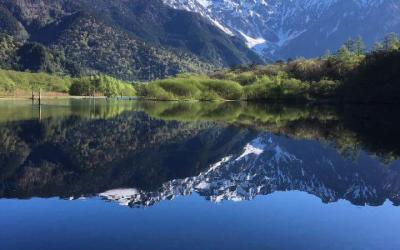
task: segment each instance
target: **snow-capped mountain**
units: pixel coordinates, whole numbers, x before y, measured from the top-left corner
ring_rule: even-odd
[[[396,0],[248,0],[244,1],[240,0],[162,0],[167,4],[175,8],[196,12],[207,18],[218,27],[228,34],[242,37],[246,42],[248,46],[266,57],[275,59],[302,56],[315,56],[323,54],[327,50],[335,50],[350,37],[363,36],[368,46],[380,39],[386,34],[392,32],[400,32],[400,2]]]
[[[395,180],[399,171],[389,172],[376,161],[369,160],[370,164],[363,166],[366,155],[361,155],[356,162],[342,157],[331,147],[321,147],[320,143],[309,141],[300,141],[294,143],[285,138],[267,133],[263,133],[246,145],[240,153],[224,157],[212,165],[205,171],[194,177],[173,180],[165,183],[156,191],[145,191],[137,189],[122,189],[110,190],[98,195],[104,199],[116,201],[123,205],[134,207],[147,207],[164,200],[170,200],[181,195],[189,195],[194,192],[213,202],[220,202],[225,200],[236,201],[250,200],[259,195],[266,195],[278,191],[287,191],[294,190],[306,192],[321,198],[325,202],[332,202],[342,199],[348,200],[354,204],[361,205],[369,204],[374,205],[382,204],[388,198],[399,205],[399,190]]]

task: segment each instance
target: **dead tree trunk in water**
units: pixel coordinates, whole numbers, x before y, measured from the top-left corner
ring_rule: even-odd
[[[40,107],[41,104],[41,90],[39,87],[39,92],[38,101]]]

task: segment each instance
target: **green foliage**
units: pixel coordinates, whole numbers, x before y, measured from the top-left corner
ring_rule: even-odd
[[[169,19],[177,18],[175,14],[156,7],[158,19],[148,13],[142,13],[138,8],[130,8],[127,3],[116,3],[109,1],[99,4],[95,3],[99,8],[90,8],[82,1],[70,1],[75,4],[68,4],[61,1],[53,1],[46,7],[39,4],[34,16],[24,2],[9,1],[6,5],[0,4],[0,32],[8,35],[20,43],[15,47],[3,46],[0,36],[0,68],[24,71],[66,74],[76,77],[95,74],[106,74],[120,79],[132,81],[137,80],[146,81],[173,75],[185,71],[207,73],[224,63],[228,64],[231,60],[237,63],[248,63],[253,59],[245,53],[250,53],[258,59],[256,55],[243,45],[233,44],[232,38],[222,33],[218,35],[222,40],[219,45],[213,43],[215,37],[207,29],[213,26],[198,17],[187,15],[188,22],[199,22],[200,26],[193,27],[198,33],[207,30],[207,41],[199,42],[197,38],[203,38],[201,34],[191,34],[184,32],[179,36],[164,26],[171,23]],[[143,1],[143,5],[159,7],[160,3],[152,1]],[[120,15],[114,15],[115,9],[120,9]],[[172,32],[173,37],[169,37],[168,32]],[[224,51],[220,46],[229,50]],[[27,15],[20,15],[21,11]],[[209,51],[210,45],[214,48]],[[234,57],[229,59],[227,55]],[[164,14],[167,19],[163,19]],[[229,41],[229,45],[224,44]]]
[[[153,83],[155,84],[145,84],[136,86],[136,90],[137,90],[139,96],[145,97],[148,99],[154,99],[163,101],[176,99],[177,98],[173,96],[173,94],[168,92],[158,85],[159,84]]]
[[[23,81],[13,79],[9,76],[4,76],[0,83],[0,91],[8,93],[20,89],[31,89],[36,86],[53,91],[68,92],[73,95],[86,95],[101,94],[109,97],[118,96],[132,96],[136,94],[146,99],[161,100],[199,100],[203,101],[224,100],[301,101],[319,101],[323,100],[338,101],[349,100],[360,101],[399,101],[399,89],[397,85],[400,69],[399,64],[400,42],[396,35],[390,33],[372,52],[364,54],[365,46],[360,36],[356,41],[349,39],[335,54],[313,59],[301,59],[291,60],[287,63],[279,62],[262,66],[244,66],[228,70],[221,70],[209,76],[205,75],[186,73],[177,74],[176,77],[153,81],[149,83],[132,85],[108,76],[73,78],[60,77],[50,80],[31,79]],[[38,65],[47,65],[48,57],[46,49],[34,44],[27,50],[41,60]],[[8,46],[9,39],[5,36],[3,47]],[[29,72],[27,76],[34,78]],[[60,79],[67,79],[60,83]],[[386,95],[388,100],[383,100]]]
[[[361,36],[359,36],[355,42],[354,53],[359,56],[365,54],[365,51],[366,47],[364,42]]]
[[[12,36],[13,36],[18,39],[22,40],[28,38],[28,34],[24,28],[15,16],[6,8],[2,5],[0,5],[0,31]]]
[[[54,67],[53,60],[54,59],[50,52],[43,45],[36,43],[27,43],[19,49],[17,55],[20,59],[19,62],[23,70],[31,70],[37,72],[41,71],[42,72],[47,72],[52,73],[56,71]]]
[[[94,86],[90,78],[85,77],[85,78],[78,79],[74,80],[69,90],[69,94],[75,96],[89,96],[94,94]]]
[[[390,33],[384,38],[383,45],[383,49],[386,51],[395,51],[399,49],[400,49],[400,42],[398,37],[396,33]]]
[[[197,87],[195,82],[189,78],[186,78],[182,79],[167,79],[162,81],[158,81],[158,85],[163,89],[168,92],[172,93],[175,96],[184,97],[190,99],[195,98],[199,95],[200,91],[201,90]]]
[[[0,70],[0,93],[7,94],[11,94],[17,90],[29,91],[34,90],[42,89],[43,91],[47,91],[67,93],[71,84],[73,80],[71,77],[54,75],[50,75],[45,73],[37,73],[19,72],[7,70]]]
[[[257,83],[255,84],[249,85],[244,88],[244,91],[245,99],[250,100],[264,100],[269,98],[270,88],[268,84],[263,84]]]
[[[245,86],[245,100],[265,100],[269,101],[290,100],[307,100],[307,93],[308,85],[297,79],[292,78],[288,78],[286,74],[282,74],[274,77],[269,77],[265,76],[252,85]]]
[[[145,84],[141,84],[136,86],[138,93],[138,95],[149,99],[166,100],[176,100],[180,99],[191,100],[236,100],[241,99],[243,92],[242,86],[234,81],[226,80],[212,79],[206,76],[198,75],[178,75],[177,77],[163,80],[159,80]]]
[[[131,84],[116,79],[108,76],[96,76],[94,77],[85,77],[74,80],[70,88],[69,92],[71,95],[84,96],[88,96],[92,95],[99,94],[103,95],[107,97],[126,96],[135,96],[136,92],[134,88]]]
[[[234,77],[232,80],[236,81],[242,85],[248,85],[253,83],[257,80],[257,76],[252,72],[243,72]]]
[[[324,62],[326,61],[322,60],[313,60],[299,59],[290,62],[287,64],[287,68],[286,71],[292,76],[303,81],[317,81],[321,79],[327,71]]]
[[[95,91],[97,91],[108,97],[123,96],[135,96],[136,92],[133,86],[129,83],[121,81],[109,76],[100,76],[94,78],[94,84],[96,88]]]
[[[20,42],[16,41],[17,40],[13,37],[2,33],[0,33],[0,68],[10,68],[15,67],[16,57],[16,52],[19,46],[20,46]]]
[[[340,85],[340,83],[336,81],[323,79],[317,82],[313,82],[310,86],[309,89],[309,93],[311,97],[316,99],[333,98],[337,92],[338,89]]]
[[[236,87],[237,94],[221,99],[275,101],[290,100],[331,100],[342,101],[344,96],[349,99],[360,100],[364,99],[373,100],[372,96],[380,95],[380,103],[385,94],[391,102],[400,96],[398,92],[396,83],[400,78],[397,73],[400,69],[396,60],[400,46],[400,42],[395,34],[389,34],[385,39],[379,49],[365,55],[365,46],[361,36],[354,40],[350,38],[335,54],[315,59],[300,59],[292,60],[287,63],[279,62],[263,66],[240,67],[231,70],[219,71],[210,77],[217,80],[221,86],[219,91],[215,91],[216,86],[211,89],[200,88],[205,99],[219,99],[215,96],[223,96],[220,91],[232,89],[224,86],[221,81],[224,80],[240,84],[242,88]],[[365,87],[368,80],[374,82],[373,86]],[[384,82],[384,86],[379,86],[379,81]],[[363,88],[355,93],[353,89]],[[191,82],[186,77],[186,83]],[[165,88],[166,92],[172,92]],[[178,95],[172,94],[178,99]],[[363,94],[365,98],[359,97]],[[234,86],[231,82],[230,87]]]
[[[5,95],[12,95],[17,91],[22,91],[29,92],[32,90],[37,91],[40,89],[45,92],[51,92],[68,93],[72,95],[83,96],[93,95],[95,93],[99,95],[103,95],[108,97],[123,96],[135,96],[136,92],[132,84],[118,80],[108,76],[100,76],[76,78],[72,78],[68,76],[52,75],[45,73],[38,73],[20,72],[8,70],[0,70],[0,94]]]
[[[392,49],[388,51],[373,52],[372,54],[367,55],[365,59],[357,69],[357,74],[355,74],[344,82],[341,86],[340,90],[345,100],[361,102],[398,103],[400,102],[400,49],[394,50]]]
[[[243,92],[243,90],[241,85],[235,82],[228,80],[204,79],[206,80],[200,81],[200,87],[204,93],[205,92],[214,93],[222,99],[229,100],[237,100],[241,99]]]

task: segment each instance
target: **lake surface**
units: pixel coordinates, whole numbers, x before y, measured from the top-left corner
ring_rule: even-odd
[[[0,250],[178,249],[400,249],[400,130],[399,106],[359,106],[325,107],[286,105],[231,103],[191,103],[87,100],[47,100],[40,108],[27,101],[0,101]]]

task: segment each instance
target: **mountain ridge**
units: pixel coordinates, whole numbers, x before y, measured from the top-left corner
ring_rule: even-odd
[[[196,12],[217,23],[229,34],[234,34],[246,41],[251,48],[266,58],[277,59],[284,59],[301,56],[310,57],[320,56],[327,50],[335,51],[350,37],[362,36],[368,46],[372,46],[374,42],[383,38],[385,34],[392,32],[400,33],[400,20],[397,13],[400,9],[400,4],[392,0],[333,0],[327,1],[305,0],[290,1],[268,0],[254,0],[250,1],[228,0],[164,0],[165,3],[175,8]]]

